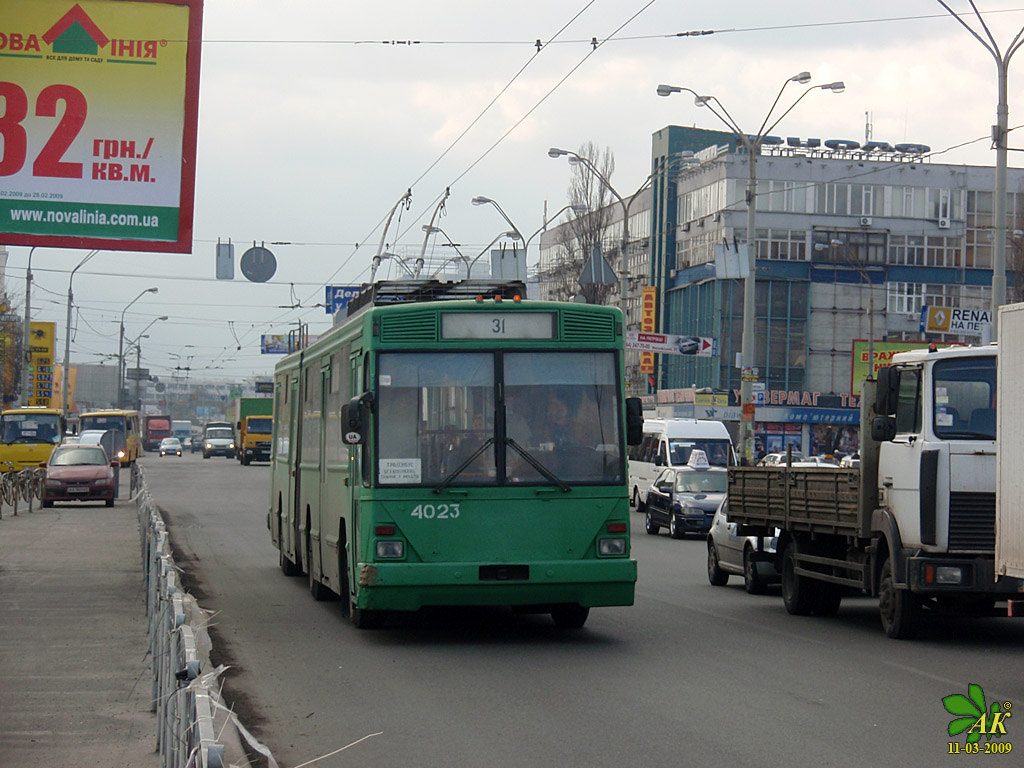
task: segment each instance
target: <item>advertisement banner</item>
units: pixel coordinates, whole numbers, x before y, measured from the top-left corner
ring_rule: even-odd
[[[653,286],[643,286],[642,291],[641,316],[641,324],[640,331],[645,332],[654,332],[656,324],[657,289]],[[653,374],[655,369],[654,362],[654,354],[649,351],[641,351],[640,372],[644,374]]]
[[[984,344],[991,336],[991,329],[992,313],[988,310],[978,310],[930,306],[924,305],[922,309],[920,319],[920,332],[925,333],[958,333],[982,338]]]
[[[0,88],[2,148],[0,156],[0,240],[8,244],[117,250],[191,252],[202,15],[202,0],[165,0],[161,3],[136,0],[35,0],[5,4],[0,42],[3,71]]]
[[[889,366],[895,353],[917,349],[927,348],[931,342],[925,341],[875,341],[873,345],[874,364],[870,369],[874,377],[880,368]],[[853,340],[851,394],[860,397],[861,383],[868,377],[869,367],[869,342],[865,340]]]
[[[26,402],[28,406],[54,407],[54,365],[55,323],[32,321],[30,325],[28,371],[27,375],[28,387],[26,394]]]
[[[708,357],[717,355],[717,341],[711,338],[684,336],[669,334],[659,334],[630,331],[626,333],[625,347],[629,349],[636,349],[663,354],[684,355],[692,355]]]
[[[263,334],[261,337],[261,354],[289,354],[289,338],[287,335],[271,334]]]

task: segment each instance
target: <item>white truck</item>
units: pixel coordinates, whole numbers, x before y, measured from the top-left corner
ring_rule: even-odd
[[[1024,312],[1001,314],[1003,344],[905,352],[894,356],[892,366],[881,370],[877,381],[865,381],[861,405],[861,462],[858,468],[729,467],[729,518],[746,534],[768,537],[780,528],[775,561],[781,574],[784,605],[791,614],[835,615],[845,595],[877,595],[882,626],[890,638],[914,637],[926,612],[941,612],[975,616],[1012,614],[1016,598],[1024,598],[1021,546],[1024,439],[1024,405],[1021,401],[1024,361]],[[1006,484],[1001,465],[1016,485],[1011,492],[1004,484],[997,527],[997,473]],[[996,428],[1000,419],[1004,425],[1001,450],[997,451]],[[997,399],[1000,378],[1005,390]]]

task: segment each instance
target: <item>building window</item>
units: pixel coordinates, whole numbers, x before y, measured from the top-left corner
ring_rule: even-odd
[[[894,314],[919,315],[922,307],[925,287],[923,284],[900,282],[889,282],[887,286],[887,311]]]

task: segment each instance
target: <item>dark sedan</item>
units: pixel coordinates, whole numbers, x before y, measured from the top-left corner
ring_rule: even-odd
[[[42,501],[42,507],[52,507],[55,501],[104,501],[107,507],[113,507],[115,494],[115,474],[112,466],[117,464],[118,460],[110,461],[104,448],[98,445],[67,444],[55,447],[46,465],[46,478]]]
[[[719,467],[708,467],[704,461],[705,468],[699,469],[688,467],[664,469],[656,478],[647,495],[645,530],[655,536],[663,526],[668,527],[672,538],[682,538],[688,533],[705,535],[710,529],[714,513],[727,492],[727,469]]]

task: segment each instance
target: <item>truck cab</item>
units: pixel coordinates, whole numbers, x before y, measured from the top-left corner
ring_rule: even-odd
[[[880,444],[878,480],[879,507],[888,510],[897,520],[903,546],[929,553],[992,554],[995,541],[996,435],[996,349],[993,345],[986,353],[976,348],[948,349],[939,354],[913,350],[897,356],[891,368],[883,369],[879,382],[879,400],[884,399],[886,430],[896,433]]]

